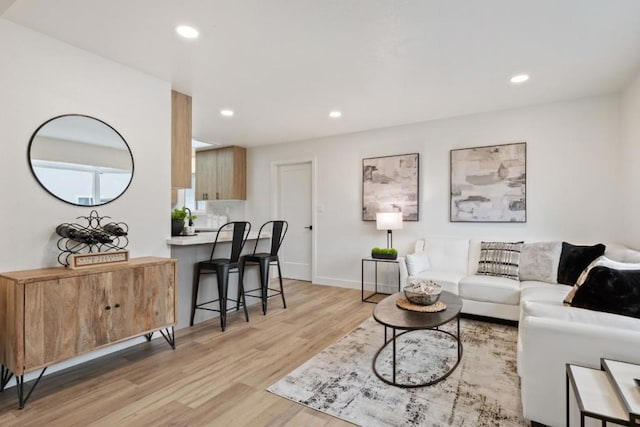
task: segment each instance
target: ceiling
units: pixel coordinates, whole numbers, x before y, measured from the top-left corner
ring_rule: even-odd
[[[193,96],[193,135],[204,141],[247,146],[302,140],[436,119],[596,95],[620,91],[640,70],[640,0],[480,0],[178,0],[16,0],[0,0],[0,14],[6,19],[170,82],[174,89]],[[191,24],[201,32],[198,40],[179,39],[174,30],[178,24]],[[529,82],[516,86],[508,82],[512,75],[524,72],[531,75]],[[225,118],[218,113],[226,107],[235,111],[235,117]],[[330,119],[327,114],[336,108],[344,113],[340,119]]]

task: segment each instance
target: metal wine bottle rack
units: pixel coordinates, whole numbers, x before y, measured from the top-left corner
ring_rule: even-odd
[[[76,223],[62,223],[56,229],[58,235],[62,235],[57,231],[62,227],[67,226],[77,234],[85,236],[98,236],[100,233],[108,235],[110,242],[95,242],[88,239],[84,241],[79,241],[69,237],[61,237],[57,243],[58,248],[61,252],[58,257],[59,263],[65,266],[69,266],[69,257],[74,254],[89,253],[106,252],[125,249],[129,242],[127,235],[128,231],[128,225],[123,222],[113,222],[103,223],[104,220],[112,218],[108,216],[99,216],[97,210],[92,210],[88,216],[80,216],[75,219],[83,219],[87,222],[87,226]],[[111,226],[118,226],[125,234],[123,235],[114,235],[104,230]]]

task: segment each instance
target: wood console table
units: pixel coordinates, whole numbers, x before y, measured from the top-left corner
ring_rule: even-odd
[[[144,336],[150,341],[154,332],[159,331],[171,346],[175,348],[174,327],[176,323],[177,294],[176,289],[177,265],[174,259],[152,257],[134,258],[126,263],[108,265],[72,270],[60,267],[0,273],[0,361],[1,367],[0,392],[15,374],[16,379],[19,409],[23,408],[48,366],[94,350],[139,336]],[[28,394],[24,395],[24,373],[43,369]]]

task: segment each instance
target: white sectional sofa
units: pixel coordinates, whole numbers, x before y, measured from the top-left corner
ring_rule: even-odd
[[[413,278],[429,279],[441,284],[444,289],[460,296],[463,301],[463,313],[508,320],[519,321],[517,353],[517,366],[521,381],[521,394],[524,416],[529,420],[551,426],[560,426],[565,424],[565,364],[570,363],[598,367],[602,357],[636,363],[640,363],[640,319],[563,305],[563,301],[572,286],[536,281],[522,281],[490,276],[477,275],[481,241],[477,240],[446,238],[431,238],[417,241],[414,254],[400,260],[401,282],[403,286]],[[608,244],[605,256],[616,261],[634,263],[640,262],[640,252],[615,244]]]

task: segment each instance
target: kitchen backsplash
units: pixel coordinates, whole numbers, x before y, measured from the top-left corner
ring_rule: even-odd
[[[227,222],[240,220],[244,220],[246,217],[246,201],[207,201],[205,202],[200,202],[198,207],[200,208],[204,203],[206,214],[202,214],[200,210],[194,222],[195,228],[209,228],[216,229]]]

